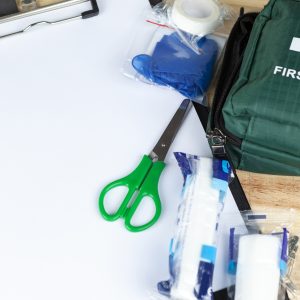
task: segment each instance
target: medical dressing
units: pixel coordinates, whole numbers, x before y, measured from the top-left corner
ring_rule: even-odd
[[[299,239],[292,234],[293,228],[293,210],[282,211],[274,211],[270,212],[260,212],[244,211],[241,214],[245,224],[231,227],[228,231],[229,249],[228,274],[229,282],[228,295],[230,300],[285,300],[287,291],[290,296],[296,296],[297,289],[290,277],[293,269],[293,263],[297,250],[297,244]],[[234,218],[233,214],[230,219]]]
[[[170,251],[169,260],[171,277],[169,281],[161,282],[158,285],[159,292],[174,299],[187,300],[197,299],[202,300],[213,299],[212,285],[213,273],[217,250],[217,233],[219,216],[223,208],[224,200],[231,174],[231,170],[228,162],[224,160],[193,156],[180,153],[176,153],[175,155],[184,176],[184,186],[182,196],[182,200],[179,209],[176,233],[170,244]]]
[[[201,103],[205,103],[205,97],[215,72],[223,49],[227,39],[222,35],[216,35],[214,30],[217,26],[222,25],[225,17],[229,16],[226,9],[220,6],[213,0],[209,0],[209,8],[207,1],[196,2],[196,6],[210,14],[212,5],[215,8],[216,14],[207,17],[200,14],[195,18],[190,16],[190,12],[195,6],[189,1],[183,0],[175,1],[170,1],[162,2],[156,5],[150,10],[146,10],[139,22],[135,27],[137,31],[130,47],[125,64],[122,69],[124,75],[135,80],[145,83],[157,86],[170,88],[177,91],[184,96],[194,101]]]

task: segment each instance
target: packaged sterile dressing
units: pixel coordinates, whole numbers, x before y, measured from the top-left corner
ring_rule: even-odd
[[[176,153],[176,157],[185,177],[185,181],[182,200],[179,211],[176,234],[171,242],[170,253],[170,269],[171,279],[166,282],[161,282],[158,286],[159,292],[177,300],[206,300],[213,299],[212,286],[213,273],[216,256],[217,234],[217,227],[220,214],[223,208],[224,200],[230,177],[231,171],[228,161],[209,158],[192,156],[181,153]]]

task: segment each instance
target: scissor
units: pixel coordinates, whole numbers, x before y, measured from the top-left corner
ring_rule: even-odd
[[[150,227],[156,223],[160,216],[161,212],[161,201],[159,196],[158,187],[159,179],[162,172],[165,167],[164,161],[168,151],[186,115],[189,111],[192,105],[190,100],[186,99],[181,104],[163,134],[154,148],[149,155],[144,155],[140,163],[134,171],[124,178],[114,181],[104,187],[99,197],[99,210],[104,219],[108,221],[115,221],[121,218],[125,219],[125,227],[132,232],[140,232]],[[148,222],[142,225],[134,226],[131,221],[137,209],[145,197],[149,197],[153,200],[155,207],[155,212],[153,218]],[[115,213],[108,213],[104,206],[104,201],[108,192],[115,188],[124,186],[128,188],[128,192],[120,206]]]

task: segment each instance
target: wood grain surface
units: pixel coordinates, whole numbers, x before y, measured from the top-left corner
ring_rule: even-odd
[[[251,205],[254,210],[260,211],[276,209],[284,209],[291,208],[295,209],[295,224],[292,229],[292,234],[300,236],[300,177],[280,176],[276,176],[263,174],[259,174],[242,171],[238,171],[237,173],[243,187]],[[245,11],[260,11],[268,1],[264,0],[223,0],[223,2],[231,5],[237,16],[241,6],[245,7]],[[296,261],[292,278],[296,285],[300,287],[300,250],[299,252]],[[231,21],[226,21],[225,26],[220,32],[220,34],[229,34],[230,31],[236,19],[229,20]],[[209,103],[213,97],[215,83],[213,83],[209,93]],[[300,300],[300,294],[294,298]]]
[[[55,4],[67,1],[65,0],[37,0],[37,3],[39,7],[42,7]]]
[[[260,211],[269,211],[273,209],[284,209],[291,208],[295,209],[295,223],[291,231],[292,234],[300,236],[300,177],[283,176],[279,176],[260,174],[253,173],[242,171],[237,171],[239,179],[240,180],[245,192],[253,210]],[[300,254],[299,251],[295,264],[292,278],[296,285],[300,287]],[[300,299],[300,295],[297,295],[295,299]]]
[[[268,1],[266,0],[225,0],[221,1],[230,5],[242,6],[249,7],[259,8],[263,8],[264,5],[267,4]]]

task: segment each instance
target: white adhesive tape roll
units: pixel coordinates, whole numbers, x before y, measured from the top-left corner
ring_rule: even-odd
[[[220,24],[221,11],[218,5],[212,0],[175,0],[172,10],[172,20],[175,25],[180,29],[194,35],[203,36],[213,32]]]

